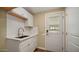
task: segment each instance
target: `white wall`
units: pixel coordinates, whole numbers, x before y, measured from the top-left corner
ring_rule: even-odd
[[[5,42],[6,30],[6,11],[5,11],[1,9],[0,10],[0,52],[3,51],[5,51],[6,46]]]
[[[7,17],[7,37],[17,37],[18,35],[18,28],[22,27],[23,28],[24,28],[24,33],[22,34],[26,35],[30,35],[37,34],[37,27],[29,28],[30,27],[25,28],[24,27],[24,20],[17,18],[8,14]]]
[[[17,18],[8,14],[7,17],[7,37],[14,37],[18,36],[18,29],[19,27],[23,27],[24,29],[24,25],[23,20]]]

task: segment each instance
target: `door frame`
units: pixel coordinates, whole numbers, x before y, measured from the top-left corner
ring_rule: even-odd
[[[60,11],[58,12],[53,12],[45,13],[45,50],[46,48],[46,21],[48,14],[54,14],[54,15],[58,14],[62,14],[62,16],[63,20],[62,18],[63,24],[63,28],[62,35],[63,33],[63,37],[62,41],[63,39],[62,44],[62,52],[65,51],[66,39],[66,34],[65,36],[66,30],[64,29],[66,29],[65,16],[65,12],[64,11]]]

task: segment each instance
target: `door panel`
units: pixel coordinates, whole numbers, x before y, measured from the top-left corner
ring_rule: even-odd
[[[50,51],[62,51],[62,44],[60,43],[62,43],[61,39],[58,38],[61,38],[61,34],[60,36],[59,33],[55,32],[57,33],[49,32],[47,36],[46,37],[46,41],[47,43],[46,48]]]

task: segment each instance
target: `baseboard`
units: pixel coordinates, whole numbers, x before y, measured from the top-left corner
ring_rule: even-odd
[[[0,49],[0,52],[7,52],[7,49]]]
[[[65,48],[63,52],[68,52],[67,48],[66,50]]]
[[[36,47],[40,49],[46,50],[46,48],[42,47]]]

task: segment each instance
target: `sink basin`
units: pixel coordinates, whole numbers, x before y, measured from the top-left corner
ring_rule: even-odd
[[[23,35],[25,36],[15,37],[18,38],[24,38],[29,36],[27,35]]]

